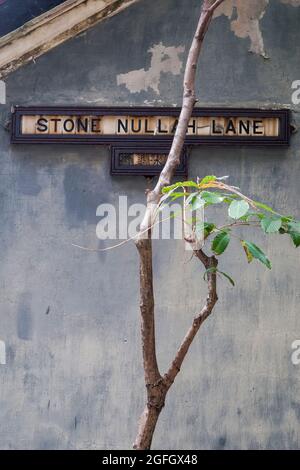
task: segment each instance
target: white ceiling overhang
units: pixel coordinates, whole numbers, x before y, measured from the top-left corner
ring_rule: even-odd
[[[116,14],[140,0],[67,0],[65,2],[23,25],[0,39],[0,78],[4,78],[10,73],[14,71],[21,66],[31,61],[60,44],[86,30],[92,27],[106,18]]]

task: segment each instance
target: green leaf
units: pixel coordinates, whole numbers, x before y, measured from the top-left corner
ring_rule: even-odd
[[[229,281],[234,288],[235,284],[235,283],[233,279],[226,273],[218,270],[218,273],[222,275],[229,280]]]
[[[208,204],[217,204],[223,202],[224,198],[223,196],[218,193],[214,192],[206,191],[202,191],[201,194],[201,198]]]
[[[171,190],[163,194],[160,199],[159,205],[162,207],[163,207],[163,202],[167,200],[167,199],[173,197],[171,196],[175,193],[175,189],[177,188],[172,188]]]
[[[192,200],[190,204],[191,204],[191,207],[192,211],[195,211],[201,208],[205,205],[205,201],[202,199],[200,194],[197,194]]]
[[[281,233],[288,233],[290,236],[292,240],[294,245],[296,248],[300,246],[300,222],[293,220],[286,224],[283,224],[281,231]]]
[[[213,232],[216,227],[216,225],[212,223],[204,222],[198,222],[196,225],[196,229],[197,233],[201,233],[199,232],[203,231],[204,236],[204,240],[205,239]]]
[[[260,212],[250,212],[249,214],[248,212],[249,218],[253,217],[257,217],[260,220],[264,219],[267,216],[264,213]]]
[[[263,203],[255,201],[253,201],[255,205],[256,206],[260,208],[266,210],[264,211],[270,212],[276,215],[281,215],[276,212],[269,206]]]
[[[226,197],[230,198],[231,199],[236,199],[240,197],[236,194],[232,193],[226,193],[222,192],[224,193],[219,193]]]
[[[289,232],[289,234],[296,248],[300,246],[300,233],[296,232]]]
[[[245,245],[244,241],[241,241],[241,243],[245,252],[248,262],[249,263],[251,263],[253,260],[253,256],[246,245]]]
[[[275,217],[264,217],[261,221],[261,226],[265,233],[269,234],[270,233],[274,233],[278,232],[282,225],[282,221],[281,218]]]
[[[244,216],[240,217],[240,219],[239,220],[247,222],[252,218],[255,218],[261,220],[267,216],[263,213],[261,212],[249,212]]]
[[[204,225],[204,237],[207,238],[213,231],[216,227],[216,225],[212,223],[205,222]]]
[[[192,181],[185,181],[180,183],[179,182],[179,186],[186,187],[193,187],[198,188],[198,184],[196,182]]]
[[[230,240],[230,236],[228,232],[226,231],[221,231],[214,239],[212,242],[212,247],[211,245],[212,250],[216,255],[220,255],[224,252],[228,245]]]
[[[197,192],[193,192],[189,194],[189,195],[186,199],[186,204],[192,203],[190,202],[199,194],[198,190]]]
[[[199,185],[201,186],[202,184],[206,184],[213,181],[216,181],[217,177],[213,175],[209,175],[205,177],[200,181]]]
[[[228,211],[229,216],[234,219],[236,220],[241,218],[242,217],[247,213],[249,209],[249,205],[246,201],[242,200],[234,200],[230,205]]]
[[[205,281],[207,278],[209,273],[217,273],[223,276],[230,282],[232,286],[235,286],[235,282],[234,281],[227,273],[220,271],[215,267],[210,267],[212,268],[208,268],[205,272],[203,278]]]
[[[289,232],[296,232],[300,233],[300,222],[296,221],[292,221],[288,223],[288,228]]]
[[[167,193],[172,190],[181,187],[194,187],[198,188],[198,184],[193,181],[186,181],[182,182],[178,182],[172,185],[164,187],[162,190],[162,192],[163,194]]]
[[[212,267],[208,268],[204,273],[203,278],[206,282],[209,273],[217,273],[218,269],[215,267]]]
[[[175,191],[177,192],[173,192],[170,196],[170,199],[173,201],[181,197],[183,197],[187,194],[183,192],[181,192]]]
[[[271,269],[271,263],[264,253],[259,247],[252,243],[242,240],[242,246],[243,246],[246,253],[246,254],[249,253],[249,258],[247,254],[248,262],[250,262],[253,258],[257,259],[266,266],[270,269]]]

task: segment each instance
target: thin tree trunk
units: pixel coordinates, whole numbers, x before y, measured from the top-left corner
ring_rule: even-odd
[[[162,194],[162,189],[170,184],[180,160],[190,118],[196,101],[195,92],[195,81],[198,61],[203,41],[215,10],[224,0],[203,0],[200,17],[188,56],[184,78],[184,90],[182,107],[177,127],[169,155],[166,163],[153,190],[147,192],[147,207],[145,215],[140,227],[140,233],[136,240],[136,244],[140,258],[140,295],[141,329],[145,383],[147,395],[147,402],[143,413],[140,419],[138,432],[133,448],[139,450],[150,448],[158,418],[164,406],[166,395],[180,369],[182,363],[194,338],[205,319],[210,315],[217,300],[216,287],[216,272],[208,272],[208,287],[209,293],[203,308],[195,317],[191,326],[177,352],[173,361],[166,374],[162,377],[159,371],[157,363],[155,341],[154,300],[153,287],[152,252],[151,227],[154,221],[156,210]],[[207,257],[200,249],[194,252],[206,268],[217,267],[217,260],[213,257]]]
[[[141,450],[150,449],[153,436],[159,416],[164,406],[166,396],[178,373],[195,336],[203,323],[212,312],[217,300],[216,270],[212,270],[208,272],[208,295],[205,303],[202,309],[194,318],[193,322],[176,353],[174,359],[165,375],[162,378],[161,376],[154,382],[146,383],[147,398],[147,402],[139,423],[138,433],[133,448],[137,450]],[[214,256],[208,257],[201,249],[194,252],[207,271],[212,268],[217,268],[218,262]]]
[[[159,416],[163,408],[164,404],[165,397],[167,390],[161,392],[162,393],[156,405],[148,401],[142,414],[140,418],[139,426],[137,436],[133,448],[137,450],[141,450],[150,449],[152,441],[153,436]]]
[[[154,305],[153,280],[152,255],[152,249],[151,236],[147,239],[140,240],[138,247],[141,261],[140,264],[140,300],[141,322],[142,347],[143,353],[143,361],[146,386],[157,382],[161,377],[158,368],[156,355],[155,336]]]

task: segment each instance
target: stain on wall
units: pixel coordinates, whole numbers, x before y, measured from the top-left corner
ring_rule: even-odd
[[[176,47],[172,46],[166,47],[161,43],[154,45],[148,51],[151,55],[150,67],[146,70],[143,68],[138,70],[134,70],[117,76],[117,84],[120,85],[124,84],[131,93],[135,93],[152,89],[159,96],[159,87],[162,74],[167,74],[180,75],[182,68],[182,63],[181,56],[185,50],[185,46],[180,46]]]
[[[33,326],[33,322],[31,310],[31,293],[25,293],[20,295],[19,302],[19,306],[17,312],[17,327],[18,337],[23,340],[31,340],[32,338]]]
[[[231,26],[231,29],[238,38],[245,38],[249,37],[251,43],[249,51],[260,55],[267,59],[267,55],[265,51],[263,36],[261,30],[260,22],[265,14],[269,1],[270,0],[253,0],[249,1],[241,0],[227,0],[215,11],[215,18],[223,14],[229,18]]]
[[[265,58],[268,58],[267,52],[265,51],[265,47],[261,24],[263,18],[271,0],[225,0],[225,2],[219,6],[215,13],[215,17],[222,15],[227,16],[230,21],[231,29],[238,38],[250,38],[250,47],[249,51],[253,53],[258,54]],[[282,3],[296,7],[300,5],[300,0],[280,0]]]

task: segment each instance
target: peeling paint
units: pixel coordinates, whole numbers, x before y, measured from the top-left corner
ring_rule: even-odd
[[[142,177],[110,177],[109,148],[97,145],[63,146],[46,145],[10,146],[8,132],[0,125],[1,150],[0,197],[1,229],[1,338],[6,344],[6,365],[0,365],[0,392],[1,410],[0,449],[125,449],[132,442],[143,403],[142,376],[138,311],[138,255],[133,243],[118,251],[89,253],[71,245],[95,246],[96,208],[101,203],[117,204],[119,195],[127,195],[129,204],[141,201],[148,183]],[[225,283],[220,283],[220,306],[193,346],[170,401],[166,403],[163,419],[154,437],[153,448],[158,451],[163,444],[169,449],[269,449],[275,447],[295,450],[300,448],[300,366],[291,362],[292,342],[300,336],[299,291],[300,263],[288,240],[265,237],[262,232],[256,232],[256,241],[275,262],[270,276],[257,263],[246,268],[233,256],[225,257],[226,270],[239,280],[237,290],[230,290]],[[161,42],[166,46],[189,45],[201,1],[141,0],[132,9],[105,21],[76,39],[65,42],[37,61],[7,76],[7,106],[0,106],[3,123],[7,118],[11,104],[70,105],[94,100],[106,106],[180,106],[182,98],[182,77],[169,73],[160,75],[159,96],[152,90],[135,94],[116,83],[117,74],[143,68],[149,70],[152,56],[146,50]],[[272,45],[272,62],[263,63],[259,56],[245,57],[249,39],[238,39],[230,29],[230,20],[223,14],[212,26],[201,62],[197,84],[200,106],[259,108],[294,108],[293,123],[300,127],[300,107],[291,102],[292,83],[300,79],[300,64],[296,56],[300,38],[298,8],[272,0],[260,25],[266,43]],[[189,175],[191,179],[207,174],[230,175],[232,184],[241,184],[248,193],[270,202],[280,211],[288,210],[299,217],[300,132],[293,134],[289,148],[194,147],[189,154]],[[154,260],[159,353],[162,367],[167,366],[206,290],[196,263],[188,262],[180,243],[157,241],[153,252]],[[185,272],[180,285],[175,275],[166,276],[166,265],[170,273]],[[97,249],[109,246],[103,242]],[[231,19],[237,20],[236,9]]]
[[[174,75],[179,75],[183,64],[180,56],[185,50],[185,46],[173,47],[175,46],[167,47],[160,43],[150,48],[148,51],[152,56],[150,66],[148,70],[144,68],[117,75],[117,84],[120,85],[124,84],[131,93],[138,93],[144,90],[152,89],[155,93],[159,95],[159,87],[162,73],[171,73]]]
[[[225,14],[231,22],[231,29],[238,38],[249,38],[251,42],[249,52],[258,54],[265,58],[268,58],[267,54],[265,50],[264,41],[260,25],[261,18],[262,20],[270,3],[270,0],[227,0],[222,4],[220,5],[215,13],[215,18]],[[284,4],[296,7],[300,6],[300,0],[279,0]]]
[[[260,21],[263,17],[270,0],[227,0],[223,5],[222,3],[214,15],[217,17],[223,15],[227,16],[231,21],[231,29],[238,38],[250,38],[251,43],[249,51],[260,55],[267,59],[267,55],[265,51],[264,42],[260,26]]]

